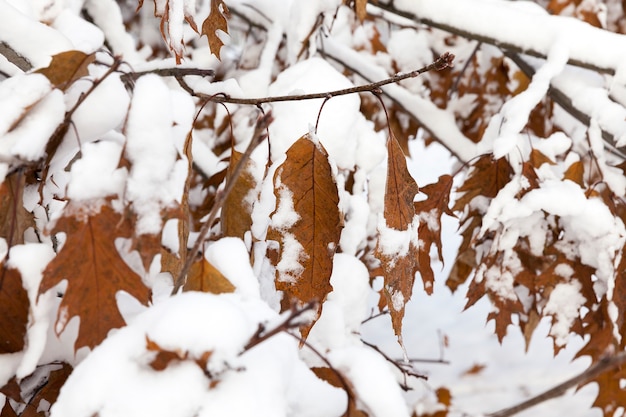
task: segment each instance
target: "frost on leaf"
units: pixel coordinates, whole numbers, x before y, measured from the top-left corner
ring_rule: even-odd
[[[387,142],[388,161],[387,166],[387,176],[385,189],[384,210],[385,230],[379,230],[379,237],[376,249],[376,257],[381,261],[384,279],[384,286],[383,291],[386,303],[389,308],[395,334],[401,341],[402,320],[404,316],[404,307],[411,297],[415,274],[418,269],[418,259],[419,255],[413,228],[415,217],[414,197],[419,190],[417,184],[408,171],[405,156],[395,137],[390,136]],[[402,244],[396,244],[402,239]]]
[[[289,148],[285,162],[277,169],[274,180],[278,208],[272,215],[272,225],[268,233],[268,240],[278,241],[280,247],[277,261],[276,288],[284,293],[282,308],[287,311],[294,303],[303,304],[316,300],[319,304],[317,316],[321,313],[321,305],[332,288],[330,281],[334,254],[339,241],[342,227],[342,217],[338,207],[339,202],[338,191],[328,159],[328,154],[320,143],[311,139],[308,134],[302,137]],[[299,264],[298,268],[291,268],[292,274],[285,274],[281,269],[281,263]],[[293,203],[293,213],[282,213],[280,208]],[[302,330],[305,338],[312,324]],[[278,217],[289,217],[287,223]],[[290,192],[280,192],[286,188]],[[293,201],[284,201],[291,197]]]
[[[62,332],[71,318],[76,316],[80,317],[80,327],[75,346],[76,350],[84,346],[93,348],[103,340],[111,329],[122,327],[125,323],[117,307],[116,296],[117,291],[125,291],[145,305],[150,299],[150,291],[143,283],[141,279],[122,259],[115,245],[116,237],[131,237],[132,227],[129,220],[114,210],[109,204],[105,203],[96,208],[92,208],[74,203],[69,203],[65,210],[64,216],[57,220],[50,233],[65,232],[66,240],[61,250],[45,269],[39,290],[40,294],[55,286],[62,280],[68,280],[67,289],[62,299],[57,318],[56,329],[58,335]]]
[[[211,0],[211,7],[209,15],[202,24],[202,35],[207,35],[210,50],[216,57],[220,58],[220,49],[224,44],[216,31],[221,31],[227,34],[228,32],[228,24],[227,19],[229,16],[229,11],[223,0]]]
[[[0,354],[18,352],[24,348],[26,331],[26,327],[28,323],[29,302],[26,290],[23,288],[21,274],[15,269],[9,268],[0,262],[0,318]]]
[[[49,66],[41,69],[35,72],[40,73],[47,77],[54,86],[62,90],[66,90],[72,83],[81,78],[89,75],[88,66],[95,61],[95,54],[89,54],[76,50],[62,52],[54,56]]]
[[[424,285],[425,291],[431,295],[434,282],[434,274],[431,267],[430,258],[430,250],[433,244],[437,247],[439,260],[443,262],[441,235],[441,217],[444,213],[451,216],[454,216],[449,207],[449,200],[453,179],[450,175],[442,175],[436,183],[425,186],[420,189],[421,192],[427,195],[427,199],[414,203],[415,211],[420,219],[418,231],[418,236],[420,241],[419,250],[419,269]]]

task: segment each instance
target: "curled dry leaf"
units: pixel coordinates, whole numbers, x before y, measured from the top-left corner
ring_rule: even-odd
[[[384,207],[384,218],[387,227],[399,232],[411,233],[410,231],[415,218],[414,198],[419,190],[417,184],[408,171],[405,156],[400,146],[394,136],[390,136],[387,142],[388,157]],[[413,237],[408,236],[408,248],[405,253],[390,254],[388,249],[381,242],[382,236],[380,236],[376,251],[377,258],[381,261],[384,280],[383,293],[390,313],[395,334],[401,343],[402,322],[405,306],[411,297],[415,274],[418,269],[418,260],[419,254]]]
[[[220,58],[220,52],[221,48],[224,44],[216,31],[221,31],[227,34],[228,32],[228,24],[227,19],[229,16],[229,10],[223,0],[211,0],[211,6],[209,15],[202,24],[202,35],[207,35],[210,50],[216,57]]]

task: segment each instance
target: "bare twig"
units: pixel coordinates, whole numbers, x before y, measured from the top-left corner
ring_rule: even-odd
[[[269,112],[259,117],[251,140],[244,153],[235,168],[222,193],[218,194],[214,204],[205,223],[201,229],[196,241],[187,258],[179,275],[176,280],[173,288],[171,294],[175,295],[185,283],[186,277],[192,265],[198,258],[200,254],[202,245],[206,238],[218,213],[235,185],[236,180],[243,170],[254,149],[265,139],[267,126],[272,122],[272,114]]]
[[[538,395],[511,407],[487,415],[487,417],[507,417],[512,416],[518,413],[548,400],[555,398],[564,394],[567,390],[571,388],[587,382],[600,375],[616,368],[626,363],[626,352],[622,352],[613,356],[608,356],[602,359],[597,363],[578,375]]]
[[[341,373],[333,367],[329,360],[323,355],[315,348],[305,340],[298,336],[291,333],[290,331],[286,333],[290,335],[296,339],[304,346],[311,350],[317,357],[321,359],[336,377],[344,390],[348,398],[346,411],[343,416],[351,416],[353,411],[351,407],[354,407],[355,401],[354,395],[352,391],[351,387],[349,383]]]
[[[213,77],[215,74],[214,70],[210,69],[190,68],[182,68],[174,67],[172,68],[162,68],[143,71],[131,72],[127,72],[120,76],[125,85],[132,85],[136,80],[142,76],[150,74],[155,74],[162,77],[173,77],[177,78],[185,76],[190,76]]]
[[[310,302],[300,308],[293,307],[287,318],[281,323],[272,329],[266,332],[264,326],[260,324],[257,331],[250,340],[244,347],[244,352],[249,350],[268,339],[281,332],[286,332],[291,329],[302,325],[300,318],[303,314],[314,309],[317,303],[315,302]]]
[[[300,101],[314,99],[325,99],[339,96],[364,92],[370,92],[375,91],[382,86],[399,82],[409,78],[414,78],[424,73],[434,70],[439,71],[452,66],[455,56],[449,52],[445,52],[436,60],[432,63],[424,67],[408,73],[398,74],[383,80],[367,84],[329,92],[316,93],[255,98],[236,98],[225,95],[220,95],[210,96],[200,93],[195,93],[196,96],[211,101],[219,103],[226,103],[248,105],[259,105],[264,103],[294,101]]]
[[[403,374],[404,378],[404,383],[400,385],[406,392],[411,389],[407,383],[407,377],[413,377],[426,380],[429,378],[424,375],[418,373],[413,370],[411,365],[403,362],[404,361],[398,361],[391,358],[386,354],[377,346],[373,344],[367,342],[361,339],[362,343],[369,347],[373,349],[389,362],[395,367]]]

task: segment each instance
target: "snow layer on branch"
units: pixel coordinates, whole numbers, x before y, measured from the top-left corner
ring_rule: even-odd
[[[345,394],[318,379],[298,358],[297,340],[284,334],[273,337],[244,353],[244,346],[257,330],[259,323],[266,323],[269,329],[282,319],[259,300],[247,299],[235,294],[217,295],[189,292],[166,300],[150,308],[139,316],[129,325],[109,337],[75,368],[52,409],[52,417],[85,417],[97,414],[102,417],[140,416],[169,417],[196,415],[200,417],[219,416],[325,416],[339,415],[345,405]],[[174,360],[162,371],[154,371],[150,365],[156,354],[147,350],[147,338],[165,350],[186,353],[192,358],[199,358],[206,352],[212,352],[207,366],[217,384],[213,387],[201,368],[193,360],[181,361]]]
[[[550,15],[539,6],[528,2],[514,2],[502,0],[396,0],[393,5],[398,9],[412,14],[420,19],[432,22],[494,42],[500,45],[512,45],[524,51],[547,56],[556,41],[565,41],[570,51],[570,59],[614,73],[623,63],[626,56],[626,38],[622,35],[597,28],[577,19],[566,17]]]
[[[161,210],[166,208],[175,201],[180,201],[187,170],[187,162],[179,157],[176,144],[185,138],[183,131],[189,127],[190,120],[183,120],[175,130],[174,126],[176,121],[175,110],[182,117],[182,113],[191,105],[189,96],[172,93],[160,77],[152,74],[139,78],[136,84],[126,127],[127,139],[126,154],[132,165],[127,186],[127,197],[133,204],[133,210],[139,215],[137,230],[139,234],[159,232],[162,224]]]
[[[70,199],[77,200],[84,200],[102,198],[113,195],[121,195],[123,191],[127,175],[126,169],[118,168],[121,154],[122,154],[122,145],[109,141],[100,141],[102,142],[89,143],[82,146],[81,151],[81,158],[74,162],[71,169],[71,178],[67,190],[67,195]]]
[[[31,69],[31,66],[35,68],[44,67],[48,65],[53,55],[68,50],[72,50],[72,44],[68,39],[56,30],[20,12],[5,0],[0,0],[0,42],[5,43],[22,58],[22,64],[17,66],[24,70]]]
[[[74,49],[82,51],[88,54],[92,53],[101,48],[104,42],[104,34],[101,29],[91,23],[86,21],[67,9],[64,9],[55,19],[52,26],[69,39],[74,44]]]
[[[33,161],[43,157],[48,140],[59,124],[63,121],[64,109],[63,93],[59,90],[52,90],[49,81],[42,75],[36,74],[14,76],[0,84],[0,137],[0,159],[9,161],[15,158]]]
[[[119,6],[115,0],[86,0],[84,6],[98,27],[102,30],[104,35],[114,54],[121,55],[128,62],[132,64],[138,60],[135,41],[131,34],[126,31]]]
[[[546,62],[534,75],[527,89],[511,99],[504,104],[499,114],[492,118],[481,143],[481,147],[491,142],[490,136],[497,136],[493,145],[494,158],[500,158],[508,154],[511,158],[519,154],[518,149],[524,149],[528,142],[525,136],[518,135],[527,124],[531,112],[547,93],[552,78],[563,71],[568,59],[569,53],[567,45],[559,39],[551,49]]]

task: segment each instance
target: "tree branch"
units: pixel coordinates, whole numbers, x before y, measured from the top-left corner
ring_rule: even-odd
[[[582,373],[538,395],[511,407],[486,415],[488,417],[507,417],[512,416],[518,413],[548,400],[555,398],[564,394],[568,389],[585,383],[604,373],[612,370],[626,363],[626,352],[622,352],[613,356],[609,356],[602,359],[597,363]]]
[[[580,25],[579,29],[587,34],[605,42],[591,42],[587,45],[580,45],[576,51],[572,50],[572,54],[576,53],[578,56],[569,57],[568,64],[592,70],[598,72],[612,75],[616,73],[618,59],[612,59],[602,62],[588,58],[589,55],[597,56],[590,48],[595,48],[599,44],[606,44],[609,49],[616,50],[624,50],[618,46],[626,47],[626,39],[616,34],[598,29],[576,19],[568,19],[557,16],[534,14],[527,13],[517,8],[503,9],[501,14],[510,19],[510,23],[515,25],[520,16],[532,18],[535,22],[539,19],[554,19],[554,25],[535,24],[532,30],[541,29],[545,34],[537,37],[547,39],[556,39],[559,29],[571,29],[575,25]],[[449,22],[461,22],[461,17],[467,21],[467,17],[457,11],[452,19],[447,15],[433,17],[417,16],[413,13],[398,9],[394,5],[392,0],[386,3],[378,2],[373,8],[377,7],[391,13],[413,21],[418,24],[422,24],[469,39],[492,45],[506,51],[523,54],[545,59],[547,55],[546,51],[525,43],[525,38],[517,35],[516,25],[510,32],[521,40],[501,38],[476,31],[472,26],[466,25],[472,29],[464,28],[462,24],[455,25]],[[489,19],[488,15],[481,16],[480,4],[471,4],[465,4],[465,7],[473,7],[473,13],[472,18],[478,19],[482,18]],[[427,11],[429,2],[437,2],[441,0],[430,0],[422,7]],[[510,2],[502,1],[503,6],[510,7]]]
[[[270,112],[260,117],[257,122],[252,138],[249,144],[234,170],[231,177],[227,181],[223,192],[217,195],[213,206],[206,221],[201,229],[196,241],[187,258],[174,284],[171,295],[175,295],[185,283],[187,275],[193,263],[197,260],[200,255],[202,246],[218,214],[235,184],[237,179],[243,170],[253,151],[266,137],[265,132],[272,120],[272,116]]]
[[[567,93],[556,87],[552,82],[548,90],[548,94],[552,100],[573,117],[586,126],[590,126],[591,118],[588,114],[576,107],[572,100]],[[504,54],[513,61],[528,78],[532,78],[536,72],[534,67],[530,64],[520,55],[516,53],[504,50]],[[624,159],[626,156],[616,146],[616,133],[610,132],[601,126],[601,131],[602,137],[606,144],[607,149],[611,152]]]
[[[409,78],[414,78],[426,72],[434,70],[439,71],[452,66],[455,55],[445,52],[432,63],[424,67],[408,73],[398,74],[383,80],[363,85],[327,92],[304,94],[290,95],[255,98],[236,98],[225,95],[214,95],[210,96],[202,93],[195,93],[196,96],[217,103],[225,103],[247,105],[258,105],[266,103],[292,101],[299,101],[315,99],[327,99],[339,96],[364,92],[373,92],[383,86],[396,83]]]
[[[25,72],[31,70],[33,66],[29,60],[20,54],[8,44],[4,41],[0,41],[0,55],[3,55],[9,62],[13,64],[21,70]]]

